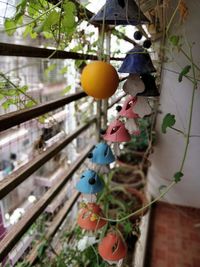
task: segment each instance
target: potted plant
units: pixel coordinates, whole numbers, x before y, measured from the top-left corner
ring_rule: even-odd
[[[116,167],[112,170],[114,171],[111,183],[114,185],[119,186],[124,186],[124,185],[131,188],[140,188],[144,186],[145,184],[145,176],[143,171],[138,169],[139,170],[134,170],[130,168],[125,168],[127,167],[119,166],[121,167]]]

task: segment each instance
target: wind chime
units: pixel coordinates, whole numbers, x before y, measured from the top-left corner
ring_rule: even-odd
[[[123,90],[128,95],[122,107],[117,105],[118,115],[115,120],[111,122],[106,131],[102,135],[103,141],[97,144],[88,156],[92,164],[91,169],[85,170],[76,185],[76,189],[83,194],[90,195],[94,195],[102,191],[104,187],[104,183],[98,174],[104,170],[104,167],[115,161],[115,156],[119,156],[119,144],[130,141],[132,135],[140,135],[138,119],[151,114],[151,109],[148,102],[148,97],[155,97],[159,96],[154,77],[152,73],[156,71],[153,65],[149,54],[147,50],[151,45],[151,40],[145,40],[142,46],[138,44],[128,52],[121,66],[118,71],[121,73],[128,73],[129,75],[123,86]],[[113,66],[103,61],[97,61],[89,64],[84,68],[81,78],[81,83],[84,91],[89,95],[97,99],[106,99],[114,94],[119,84],[119,78],[117,72]],[[149,22],[137,5],[134,0],[107,0],[105,5],[101,8],[97,14],[92,17],[91,22],[96,25],[106,24],[111,25],[135,25],[144,24]],[[106,236],[101,240],[98,246],[98,251],[102,258],[110,263],[115,263],[120,267],[127,253],[127,247],[120,233],[112,228],[107,231]],[[91,200],[87,203],[83,203],[79,211],[77,223],[83,229],[94,232],[106,225],[107,221],[103,214],[101,207],[93,201],[91,196]],[[138,41],[142,39],[142,32],[136,31],[133,37]],[[114,157],[111,147],[113,143]]]

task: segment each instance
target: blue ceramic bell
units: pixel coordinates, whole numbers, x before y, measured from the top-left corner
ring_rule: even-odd
[[[137,96],[152,97],[156,97],[160,95],[156,86],[155,79],[156,78],[149,73],[148,73],[146,74],[141,75],[141,78],[145,86],[145,90],[144,91],[137,94]]]
[[[100,178],[95,171],[88,169],[90,170],[86,170],[82,175],[80,179],[76,185],[76,189],[80,192],[84,194],[94,194],[99,192],[102,191],[104,185],[103,184]]]
[[[156,71],[154,67],[148,52],[142,47],[137,45],[133,49],[128,52],[119,70],[120,73],[142,74],[144,74],[154,72]]]
[[[102,142],[98,144],[97,144],[93,150],[92,153],[91,161],[94,163],[101,165],[104,165],[109,164],[115,161],[115,158],[110,147],[106,143]]]
[[[112,25],[136,25],[149,23],[149,21],[144,15],[137,5],[134,0],[107,0],[105,5],[99,10],[97,14],[92,17],[90,21],[91,22],[95,24],[103,24],[103,20],[105,24]]]

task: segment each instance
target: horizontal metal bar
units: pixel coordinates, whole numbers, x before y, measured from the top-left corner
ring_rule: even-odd
[[[27,46],[23,45],[13,44],[4,43],[0,42],[0,55],[3,56],[14,56],[21,57],[42,58],[47,58],[51,56],[51,58],[58,59],[64,59],[85,60],[98,60],[98,57],[95,55],[76,53],[78,52],[69,52],[60,50],[50,49],[38,47]],[[118,61],[124,60],[122,59],[124,58],[119,58],[111,57],[111,60]]]
[[[94,117],[87,123],[81,126],[70,135],[60,142],[53,145],[48,149],[44,152],[35,157],[35,158],[17,170],[15,171],[10,175],[9,175],[4,179],[0,181],[0,200],[4,197],[21,183],[28,177],[32,174],[45,163],[49,160],[59,152],[65,147],[82,132],[88,128],[94,123],[96,122],[96,117]]]
[[[47,240],[47,242],[51,242],[52,239],[59,228],[60,226],[66,218],[66,217],[71,210],[72,206],[73,207],[80,195],[79,191],[78,193],[77,191],[66,203],[61,209],[55,217],[51,223],[50,227],[49,227],[45,236],[45,240]],[[40,240],[40,241],[36,243],[32,249],[29,254],[26,258],[26,260],[31,266],[35,263],[38,258],[38,250],[41,245],[42,245],[43,241]]]
[[[84,150],[82,154],[76,161],[69,170],[65,177],[59,181],[59,182],[46,192],[32,208],[26,212],[26,213],[22,218],[19,223],[18,223],[12,227],[5,237],[0,241],[0,260],[1,262],[16,244],[19,240],[29,228],[41,214],[58,193],[63,189],[63,187],[68,181],[74,173],[79,167],[85,159],[90,151],[93,147],[94,144],[92,144]]]
[[[46,113],[54,110],[72,102],[80,99],[87,96],[88,95],[84,92],[78,92],[80,93],[71,94],[67,96],[60,98],[56,100],[47,102],[48,103],[40,104],[38,105],[30,108],[17,111],[13,112],[0,116],[0,132],[20,124],[29,120],[37,117]]]
[[[119,97],[108,106],[108,109],[112,108],[113,106],[119,102],[122,98],[126,96],[126,94],[123,94],[123,95]]]

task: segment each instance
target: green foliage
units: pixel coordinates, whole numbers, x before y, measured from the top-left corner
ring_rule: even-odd
[[[174,46],[178,46],[179,45],[180,37],[175,35],[174,35],[169,38],[169,39],[172,45]]]
[[[191,65],[186,65],[182,70],[179,75],[178,80],[180,82],[182,82],[183,76],[186,76],[189,72],[191,68]]]
[[[57,65],[57,63],[56,65],[55,63],[50,65],[45,69],[44,73],[46,77],[48,77],[50,73],[54,70],[55,70],[55,69]]]
[[[161,125],[162,131],[162,133],[166,133],[166,130],[169,126],[169,128],[173,126],[176,122],[175,115],[168,113],[168,115],[167,113],[163,119],[162,126]]]
[[[183,173],[179,171],[180,172],[176,172],[174,175],[174,180],[177,184],[180,180],[181,182],[181,177],[185,176],[184,175]]]
[[[149,139],[151,130],[151,119],[149,118],[145,118],[141,119],[138,119],[139,126],[141,133],[142,134],[138,135],[139,136],[134,135],[131,137],[131,141],[126,144],[125,147],[127,147],[129,149],[136,151],[145,151],[147,148],[149,143]],[[156,137],[155,132],[152,132],[153,143],[155,143],[155,141]]]
[[[72,86],[70,85],[68,85],[63,91],[64,96],[66,94],[71,90]]]

